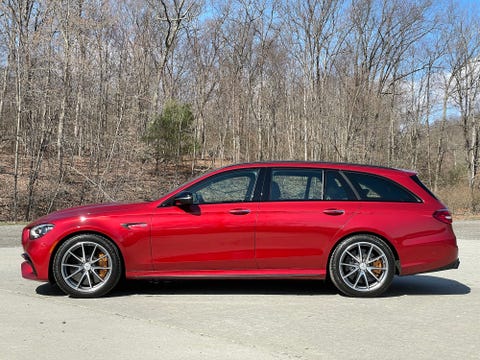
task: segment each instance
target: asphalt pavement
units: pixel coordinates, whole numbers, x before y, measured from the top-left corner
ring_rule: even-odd
[[[341,296],[329,286],[319,281],[195,281],[154,282],[142,281],[130,282],[107,297],[98,299],[71,299],[51,285],[22,279],[20,274],[21,252],[20,243],[21,225],[0,225],[0,359],[181,359],[377,359],[480,359],[480,279],[478,269],[478,258],[480,254],[480,221],[459,221],[454,223],[460,250],[460,269],[427,274],[395,278],[390,290],[380,298],[358,299]]]

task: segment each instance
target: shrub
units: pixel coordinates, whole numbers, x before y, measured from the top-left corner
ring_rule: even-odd
[[[157,114],[149,125],[144,140],[151,149],[151,154],[156,162],[156,172],[158,172],[158,167],[161,162],[177,162],[191,151],[193,144],[193,135],[192,126],[194,118],[190,105],[180,103],[174,100],[166,101],[162,114]]]

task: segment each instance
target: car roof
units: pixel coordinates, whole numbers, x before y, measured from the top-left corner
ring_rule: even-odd
[[[372,165],[352,163],[330,162],[304,161],[262,161],[260,162],[253,162],[234,164],[226,166],[222,169],[261,167],[267,168],[265,167],[306,168],[315,168],[330,169],[350,171],[357,171],[388,175],[398,174],[402,173],[409,176],[417,175],[415,171],[376,165]]]

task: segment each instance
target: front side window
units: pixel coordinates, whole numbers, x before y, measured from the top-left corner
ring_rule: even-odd
[[[364,173],[350,172],[344,172],[344,173],[357,191],[361,200],[366,201],[406,202],[419,202],[418,198],[404,188],[390,180],[382,177]]]
[[[192,186],[192,187],[186,190],[189,191],[193,194],[194,204],[230,203],[231,202],[248,202],[253,200],[255,187],[258,176],[258,169],[249,169],[247,170],[243,170],[233,171],[216,175]]]
[[[323,171],[314,169],[281,169],[277,170],[272,170],[272,174],[271,179],[269,195],[269,201],[279,201],[312,200],[322,200],[323,196]]]

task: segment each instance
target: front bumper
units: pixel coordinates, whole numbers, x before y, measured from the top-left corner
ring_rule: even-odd
[[[23,257],[25,261],[21,265],[22,278],[41,281],[49,281],[49,264],[52,248],[52,243],[54,242],[48,240],[50,233],[41,238],[36,240],[29,240],[29,228],[27,227],[23,230],[22,237],[22,243],[24,251]]]
[[[25,260],[21,265],[21,269],[22,277],[26,279],[33,280],[38,280],[38,278],[37,274],[28,254],[25,253],[21,255]]]

